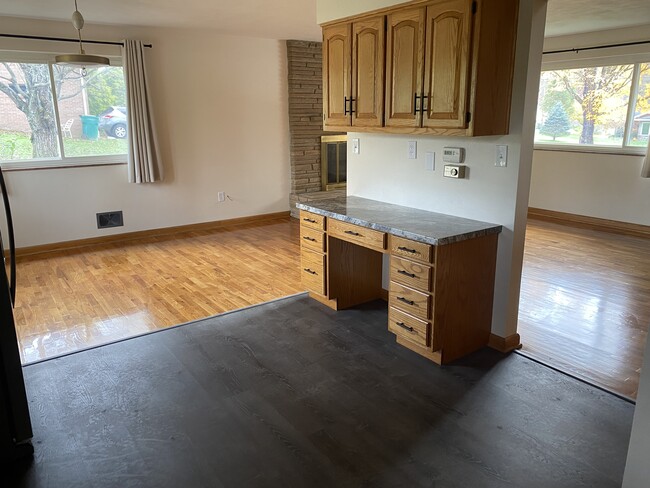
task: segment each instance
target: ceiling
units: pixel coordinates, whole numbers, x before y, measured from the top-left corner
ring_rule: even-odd
[[[320,29],[316,24],[316,0],[103,0],[78,0],[80,9],[88,23],[140,25],[151,26],[207,28],[226,33],[269,38],[315,40],[320,39]],[[549,0],[546,37],[650,24],[650,0]],[[69,20],[75,0],[0,0],[0,15],[60,20]]]

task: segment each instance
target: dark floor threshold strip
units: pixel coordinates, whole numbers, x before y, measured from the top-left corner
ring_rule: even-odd
[[[604,392],[612,395],[631,404],[636,405],[636,400],[632,398],[610,389],[589,381],[582,377],[568,372],[552,365],[520,350],[515,350],[513,352],[534,362],[585,384]]]
[[[257,304],[250,305],[245,307],[202,318],[179,324],[138,334],[88,347],[37,360],[23,364],[22,368],[69,356],[102,347],[127,341],[133,339],[171,330],[200,322],[206,320],[231,314],[268,304],[308,294],[308,292],[300,292],[295,294],[282,297]]]

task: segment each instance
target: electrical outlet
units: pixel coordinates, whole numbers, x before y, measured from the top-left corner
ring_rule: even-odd
[[[353,138],[352,141],[352,150],[353,154],[360,154],[360,142],[359,138]]]
[[[508,145],[496,145],[496,153],[495,166],[500,167],[507,167],[508,149]]]
[[[417,159],[417,141],[408,141],[408,159]]]
[[[226,197],[225,194],[225,192],[218,192],[217,198],[218,202],[224,202]]]

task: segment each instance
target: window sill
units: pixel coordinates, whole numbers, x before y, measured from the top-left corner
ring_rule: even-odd
[[[646,147],[632,148],[628,147],[624,148],[618,147],[592,146],[561,145],[543,144],[534,144],[534,150],[547,151],[572,152],[580,153],[599,154],[630,156],[643,157],[646,153]]]
[[[108,156],[104,158],[95,158],[91,159],[79,158],[70,158],[66,160],[36,160],[15,162],[5,161],[0,162],[0,166],[4,172],[31,170],[44,170],[70,168],[91,167],[99,166],[120,165],[127,164],[126,156]]]

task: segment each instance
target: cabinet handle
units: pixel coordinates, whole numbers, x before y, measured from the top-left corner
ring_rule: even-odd
[[[351,98],[349,99],[350,103],[350,114],[352,114],[356,113],[356,111],[353,106],[353,103],[357,101],[356,100],[355,98]]]
[[[403,297],[397,297],[397,300],[401,301],[409,305],[414,306],[415,304],[415,302],[407,299]]]
[[[398,249],[398,250],[414,254],[418,252],[414,249],[411,249],[403,246],[399,246]]]
[[[347,230],[345,231],[344,232],[344,233],[355,236],[360,236],[362,235],[358,233],[353,231]]]
[[[309,241],[313,242],[317,242],[317,240],[313,238],[306,236],[304,236],[303,239]]]
[[[304,268],[304,272],[305,271],[310,274],[315,275],[318,273],[314,271],[312,271],[312,270],[308,268]]]
[[[396,325],[404,329],[409,331],[410,332],[414,332],[414,328],[408,326],[402,322],[396,322]]]
[[[347,115],[352,112],[349,112],[348,109],[348,98],[346,97],[344,97],[344,115]]]
[[[413,106],[414,106],[413,110],[413,114],[416,115],[417,115],[418,111],[418,100],[420,97],[416,92],[414,95],[414,102]]]
[[[400,274],[407,276],[411,278],[416,278],[416,275],[408,272],[404,270],[398,270],[397,272]]]
[[[424,92],[421,97],[421,105],[420,112],[424,113],[423,114],[428,112],[429,99],[429,95],[426,96],[425,97]],[[426,100],[426,104],[425,106],[425,102]]]
[[[317,223],[317,221],[309,218],[303,218],[304,221],[311,223]]]

